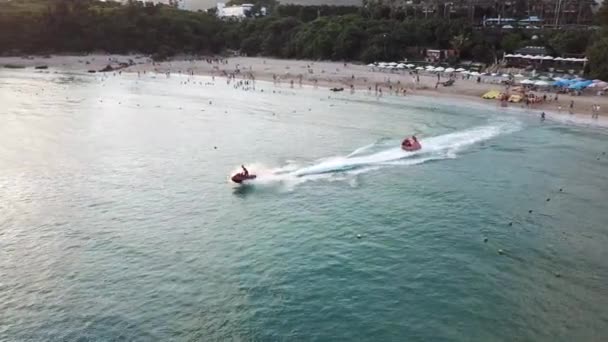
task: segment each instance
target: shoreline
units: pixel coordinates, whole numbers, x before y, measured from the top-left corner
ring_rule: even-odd
[[[36,56],[26,58],[18,57],[0,57],[0,68],[6,65],[29,68],[33,68],[38,66],[87,73],[90,69],[98,72],[109,64],[117,66],[121,63],[133,63],[119,70],[104,73],[109,74],[114,72],[145,73],[153,72],[216,77],[227,77],[233,74],[236,80],[254,79],[296,88],[302,85],[316,86],[326,88],[342,87],[345,93],[350,92],[351,85],[355,92],[373,92],[378,87],[383,96],[409,96],[440,97],[472,101],[491,106],[493,102],[497,109],[516,109],[540,114],[543,111],[549,114],[581,121],[598,122],[598,119],[591,119],[593,105],[600,105],[599,115],[604,119],[608,116],[608,96],[585,95],[579,96],[560,95],[558,101],[550,100],[544,103],[534,104],[527,108],[521,103],[509,103],[507,108],[501,106],[497,100],[485,100],[480,97],[489,90],[503,90],[504,86],[496,83],[496,79],[490,76],[485,77],[481,83],[477,83],[473,78],[464,80],[458,76],[454,85],[449,87],[439,86],[435,88],[438,80],[435,74],[420,73],[418,83],[407,69],[399,73],[375,71],[364,65],[335,62],[278,59],[257,57],[230,57],[219,62],[210,62],[214,58],[191,60],[176,60],[161,62],[153,62],[145,55],[110,55],[92,54],[84,56],[70,55]],[[553,99],[555,93],[545,92],[535,92],[540,96],[547,94],[548,99]],[[572,116],[568,114],[570,101],[575,101]],[[441,77],[440,82],[447,80],[447,76]],[[407,93],[403,95],[403,88]],[[561,113],[558,106],[562,108]]]

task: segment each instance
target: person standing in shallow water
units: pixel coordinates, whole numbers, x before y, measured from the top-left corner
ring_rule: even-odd
[[[574,106],[574,102],[572,99],[569,106],[569,114],[574,114],[573,110]]]

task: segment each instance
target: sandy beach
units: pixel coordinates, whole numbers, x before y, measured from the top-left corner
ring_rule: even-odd
[[[177,73],[223,77],[231,75],[238,79],[251,78],[279,83],[283,86],[292,86],[297,87],[301,84],[314,85],[321,87],[338,87],[348,91],[368,91],[375,92],[376,88],[381,89],[383,95],[404,96],[413,94],[425,96],[442,96],[464,98],[499,105],[497,100],[482,100],[481,95],[491,90],[505,91],[505,87],[500,84],[500,79],[489,76],[481,77],[481,82],[477,83],[476,78],[464,79],[458,75],[453,86],[445,87],[441,84],[437,85],[438,79],[436,74],[420,73],[419,80],[407,70],[389,72],[373,69],[368,66],[348,63],[295,60],[285,60],[256,57],[234,57],[225,59],[218,63],[215,58],[192,60],[182,59],[156,63],[146,56],[140,55],[121,55],[92,54],[80,56],[62,56],[0,57],[0,66],[24,67],[28,68],[44,66],[54,69],[86,72],[90,70],[98,71],[109,65],[119,67],[121,63],[131,64],[121,72],[138,72]],[[540,112],[545,111],[566,114],[570,111],[570,103],[574,101],[573,113],[577,117],[591,117],[593,106],[599,105],[599,115],[608,116],[608,96],[597,96],[591,90],[580,96],[560,94],[556,102],[554,98],[555,94],[550,92],[536,92],[537,96],[547,95],[547,102],[531,105],[529,109]],[[508,103],[512,107],[525,107],[524,103]],[[441,75],[440,82],[448,81],[448,75]]]

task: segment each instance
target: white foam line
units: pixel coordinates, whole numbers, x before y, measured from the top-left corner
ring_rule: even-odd
[[[363,146],[347,156],[340,156],[323,159],[312,165],[300,168],[292,164],[276,169],[269,169],[260,165],[251,164],[251,170],[259,176],[249,183],[261,186],[274,186],[278,184],[288,189],[292,189],[298,184],[309,181],[320,180],[341,180],[388,166],[421,164],[433,160],[449,159],[456,158],[459,151],[483,141],[491,139],[502,134],[508,134],[520,129],[520,122],[516,120],[510,120],[491,125],[482,126],[443,135],[421,139],[422,149],[414,152],[407,152],[398,147],[394,147],[374,153],[363,155],[362,153],[373,148],[378,143]]]

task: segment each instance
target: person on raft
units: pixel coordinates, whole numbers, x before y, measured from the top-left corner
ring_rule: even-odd
[[[248,171],[244,166],[245,165],[241,165],[241,166],[243,170],[242,175],[246,177],[249,176],[249,172]]]
[[[404,146],[408,147],[412,147],[412,146],[414,142],[416,143],[418,142],[416,137],[414,136],[412,136],[412,137],[405,140],[404,142]]]

